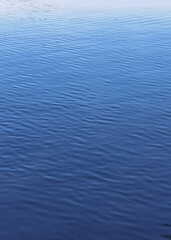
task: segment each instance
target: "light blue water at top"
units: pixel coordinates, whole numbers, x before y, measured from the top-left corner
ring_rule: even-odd
[[[171,234],[171,228],[164,224],[171,224],[171,161],[171,76],[170,72],[171,60],[171,19],[170,15],[144,14],[107,14],[86,14],[82,15],[73,15],[66,17],[12,18],[8,17],[1,19],[0,32],[0,136],[0,239],[7,240],[56,240],[73,240],[77,239],[90,240],[142,240],[161,239],[161,236]]]

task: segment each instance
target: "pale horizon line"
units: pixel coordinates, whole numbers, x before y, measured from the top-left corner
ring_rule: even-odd
[[[46,12],[53,13],[57,13],[55,14],[61,13],[77,11],[109,11],[107,10],[114,11],[133,11],[140,10],[147,11],[145,10],[158,11],[171,11],[171,1],[169,0],[158,1],[154,0],[146,0],[140,1],[142,0],[137,1],[133,0],[103,0],[99,1],[95,0],[0,0],[0,16],[4,16],[16,14],[37,13],[41,12],[46,13]]]

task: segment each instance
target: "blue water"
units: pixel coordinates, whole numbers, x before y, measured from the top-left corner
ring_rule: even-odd
[[[0,239],[7,240],[132,240],[158,240],[171,235],[171,155],[171,17],[166,14],[149,13],[129,14],[114,13],[104,14],[97,13],[91,14],[86,13],[64,16],[60,15],[32,17],[5,17],[0,20],[0,203]]]

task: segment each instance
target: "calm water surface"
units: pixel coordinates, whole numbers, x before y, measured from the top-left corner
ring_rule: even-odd
[[[97,13],[72,14],[67,16],[58,15],[22,17],[8,16],[1,18],[0,23],[0,160],[0,239],[7,240],[117,240],[158,240],[171,234],[171,166],[171,28],[171,18],[169,14],[145,13],[134,13],[124,14],[111,12],[107,14]]]

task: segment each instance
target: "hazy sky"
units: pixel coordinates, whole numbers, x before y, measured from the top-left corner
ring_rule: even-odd
[[[171,10],[171,0],[161,0],[163,1],[155,0],[97,0],[43,0],[1,0],[0,3],[0,16],[2,16],[10,14],[17,14],[15,13],[21,14],[25,12],[31,12],[29,11],[36,12],[52,12],[50,11],[57,13],[71,11],[94,10],[134,10],[138,9],[161,10]]]

